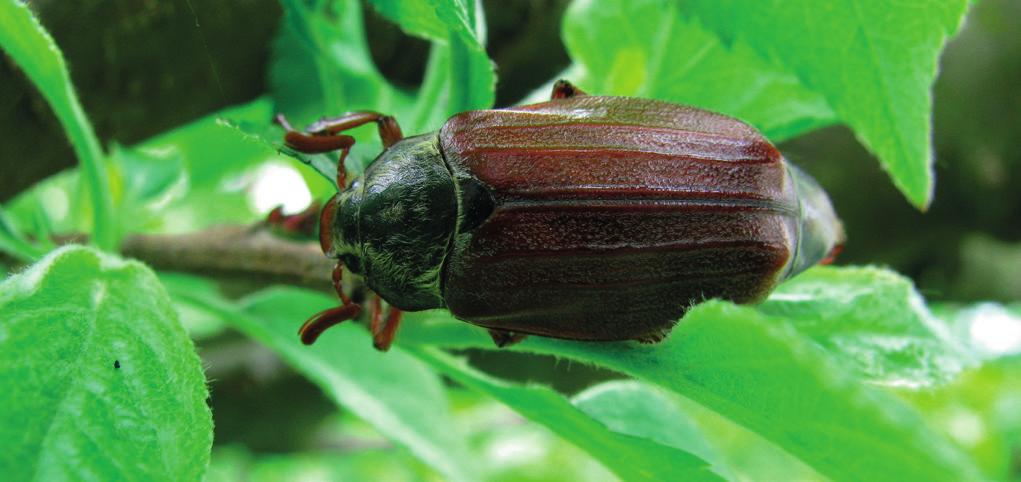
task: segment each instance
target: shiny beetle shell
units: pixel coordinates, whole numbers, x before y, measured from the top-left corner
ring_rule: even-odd
[[[579,340],[659,340],[693,303],[715,297],[745,303],[761,301],[778,283],[829,257],[843,241],[843,231],[825,194],[811,178],[793,166],[754,128],[727,116],[661,101],[622,97],[580,96],[513,108],[465,112],[450,118],[439,132],[401,140],[381,154],[362,177],[339,194],[323,226],[331,252],[391,305],[404,311],[446,307],[458,319],[498,331]]]

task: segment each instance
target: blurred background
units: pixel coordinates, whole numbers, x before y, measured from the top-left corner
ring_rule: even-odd
[[[896,191],[884,172],[846,128],[832,126],[780,145],[786,156],[815,176],[829,193],[850,237],[839,264],[884,264],[912,278],[930,302],[1013,301],[1021,299],[1021,46],[1021,3],[1014,0],[975,1],[963,32],[946,48],[935,90],[936,195],[929,212],[918,212]],[[44,0],[29,2],[64,53],[81,100],[102,141],[129,146],[222,109],[259,98],[271,89],[267,74],[282,13],[277,0],[239,0],[229,3],[206,0],[81,0],[74,2]],[[382,461],[376,450],[388,443],[354,418],[343,415],[312,385],[292,373],[267,350],[239,336],[214,330],[198,341],[211,381],[217,447],[213,475],[256,453],[287,453],[313,447],[360,454],[352,460],[370,467]],[[560,22],[567,0],[487,0],[488,50],[498,69],[497,106],[510,106],[566,68],[569,60],[560,39]],[[74,155],[49,107],[7,57],[0,59],[0,166],[0,203],[8,204],[20,191],[75,164]],[[454,402],[474,437],[501,460],[570,460],[578,474],[603,474],[602,468],[539,427],[527,426],[506,409],[467,396]],[[414,88],[421,80],[430,45],[406,35],[365,5],[364,20],[373,57],[381,71],[397,86]],[[511,379],[544,381],[569,394],[615,375],[542,357],[471,352],[474,362],[495,375]],[[289,473],[294,458],[259,468],[269,475]],[[424,470],[407,456],[401,469],[409,479]],[[531,466],[528,478],[543,479],[539,464]]]

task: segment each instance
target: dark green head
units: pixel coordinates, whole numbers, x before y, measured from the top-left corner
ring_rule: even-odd
[[[403,139],[386,150],[376,158],[363,175],[334,197],[322,212],[320,240],[327,255],[338,258],[353,273],[362,275],[369,287],[392,305],[403,310],[419,310],[443,306],[439,283],[440,271],[455,225],[458,210],[454,183],[443,159],[436,133]]]

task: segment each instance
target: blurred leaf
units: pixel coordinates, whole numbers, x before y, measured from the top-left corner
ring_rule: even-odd
[[[7,480],[74,480],[78,479],[179,480],[197,479],[205,472],[212,440],[212,425],[202,367],[191,343],[175,318],[165,290],[146,266],[80,247],[65,247],[51,254],[27,271],[0,283],[0,384],[6,388],[0,398],[0,462]]]
[[[484,393],[457,386],[450,386],[448,390],[458,427],[466,436],[485,471],[481,479],[494,482],[550,481],[571,480],[615,480],[613,473],[586,452],[542,425],[528,422],[506,405]]]
[[[210,292],[172,291],[174,297],[195,304],[220,315],[227,323],[273,350],[311,381],[319,385],[330,398],[368,422],[393,441],[407,448],[416,456],[451,480],[473,480],[473,468],[462,440],[453,428],[441,379],[424,365],[397,348],[385,354],[373,349],[370,335],[363,328],[350,323],[332,329],[312,347],[302,345],[295,331],[298,322],[316,311],[336,304],[335,300],[321,294],[296,289],[276,288],[261,292],[248,298],[243,309],[221,299]]]
[[[985,469],[987,475],[997,480],[1016,480],[1018,476],[1018,464],[1021,460],[1021,356],[1012,356],[991,361],[976,369],[966,372],[951,384],[929,392],[906,392],[901,394],[919,407],[932,426],[940,430],[970,453],[973,459]]]
[[[91,200],[93,212],[92,239],[97,246],[109,250],[117,245],[118,228],[113,218],[113,205],[110,194],[106,161],[99,142],[88,119],[77,98],[61,52],[51,37],[33,15],[26,4],[17,0],[0,0],[0,47],[9,54],[41,93],[53,110],[65,131],[86,175],[82,180]]]
[[[285,0],[285,24],[276,42],[274,63],[271,69],[271,82],[277,109],[289,115],[296,128],[315,119],[358,110],[371,110],[394,115],[407,135],[437,130],[448,117],[457,112],[490,107],[494,101],[495,77],[493,66],[485,52],[481,7],[474,1],[405,0],[374,3],[379,11],[410,33],[434,41],[422,87],[413,98],[388,83],[372,62],[365,38],[360,3],[354,0],[323,1],[318,7],[310,7],[297,0]],[[350,131],[357,141],[348,158],[347,169],[358,174],[383,150],[375,126],[366,126]],[[323,172],[327,162],[335,164],[336,156],[309,156],[292,152],[285,152]],[[265,137],[272,145],[280,146],[279,134],[259,133],[257,129],[242,126],[243,130]]]
[[[957,338],[967,345],[971,351],[981,358],[990,359],[1015,355],[1021,355],[1021,303],[1003,304],[988,302],[983,302],[970,305],[963,305],[946,303],[935,305],[932,310],[946,322]]]
[[[254,455],[237,446],[230,446],[214,450],[209,473],[205,482],[251,482],[292,480],[297,481],[384,481],[389,482],[439,480],[414,460],[390,450],[363,450],[351,452],[314,452],[268,455]]]
[[[716,472],[725,475],[728,480],[796,480],[800,481],[827,480],[801,462],[755,434],[688,400],[637,380],[615,380],[591,387],[573,398],[573,404],[614,431],[651,439],[662,444],[688,450],[710,462]]]
[[[125,232],[152,231],[161,225],[162,210],[169,206],[172,201],[180,199],[187,189],[187,177],[182,157],[178,151],[163,151],[125,148],[115,144],[111,150],[113,172],[111,188],[119,208],[116,214],[119,219],[118,224]]]
[[[227,327],[222,318],[219,314],[208,309],[204,305],[174,296],[170,299],[173,306],[183,327],[194,341],[213,337],[225,331]],[[197,293],[216,293],[219,289],[216,283],[212,280],[196,276],[177,273],[160,272],[158,274],[160,281],[170,293],[188,292]]]
[[[781,319],[768,318],[752,309],[720,301],[707,301],[690,310],[665,341],[657,345],[644,345],[632,342],[608,343],[586,343],[531,337],[513,348],[523,351],[548,354],[594,364],[629,375],[680,394],[757,433],[808,464],[824,476],[839,480],[951,480],[974,479],[978,471],[961,453],[932,430],[909,407],[884,391],[866,384]],[[448,314],[436,311],[408,318],[401,340],[461,348],[494,348],[481,330],[460,322],[454,323]]]
[[[790,322],[797,331],[819,344],[844,365],[854,367],[866,380],[885,385],[916,388],[940,384],[950,380],[964,368],[976,362],[976,358],[953,335],[947,325],[930,313],[911,281],[889,270],[873,267],[816,267],[780,285],[764,304],[757,307],[760,312]]]
[[[966,298],[993,298],[1003,300],[1021,300],[1021,242],[1007,242],[983,233],[972,233],[965,236],[961,242],[959,263],[960,269],[953,284],[955,292]],[[1000,202],[994,198],[987,198],[985,202]],[[1010,182],[1005,177],[1004,182]],[[1021,168],[1017,172],[1021,173]]]
[[[442,9],[449,11],[466,8],[463,4],[457,5],[454,1],[434,0],[369,0],[373,7],[381,14],[397,24],[408,34],[425,39],[443,42],[447,41],[451,26],[445,23],[450,20],[450,15],[445,15],[443,20],[438,11]]]
[[[360,110],[377,110],[393,114],[402,114],[396,110],[411,101],[390,85],[374,65],[367,44],[360,3],[356,0],[329,0],[312,7],[299,0],[283,0],[284,21],[274,48],[274,60],[270,70],[270,80],[276,109],[293,117],[297,124],[308,123],[322,116],[335,116],[344,112]],[[371,142],[370,134],[375,135],[375,129],[359,129],[358,142]]]
[[[562,36],[569,53],[579,69],[568,78],[591,94],[644,97],[697,106],[731,115],[754,125],[773,141],[777,142],[834,122],[836,118],[823,96],[805,87],[795,74],[778,67],[761,56],[752,47],[740,40],[728,45],[715,33],[704,28],[698,22],[682,16],[683,3],[663,0],[611,0],[599,2],[574,1],[565,14]],[[542,89],[544,100],[548,99],[548,89]]]
[[[471,368],[465,363],[433,349],[419,347],[410,349],[413,354],[438,371],[455,381],[469,388],[491,396],[504,403],[527,419],[543,425],[590,454],[624,480],[724,480],[710,471],[706,462],[686,451],[657,443],[647,439],[613,432],[571,405],[563,396],[548,388],[541,386],[518,386],[493,379]]]
[[[681,10],[684,15],[698,19],[706,29],[733,43],[741,42],[771,61],[781,70],[795,75],[805,87],[822,95],[841,121],[850,127],[865,146],[877,156],[895,184],[912,203],[923,210],[931,202],[933,186],[931,132],[932,96],[930,90],[936,75],[939,55],[948,38],[956,33],[963,21],[968,5],[968,0],[914,0],[898,2],[843,0],[830,2],[823,8],[813,0],[778,3],[753,0],[693,0],[682,3]]]
[[[37,259],[45,254],[45,250],[35,245],[26,238],[14,220],[9,217],[1,204],[0,206],[0,252],[6,253],[11,256],[21,261],[30,262]]]
[[[245,140],[219,123],[219,117],[225,116],[247,123],[270,118],[272,110],[268,100],[261,99],[196,120],[147,140],[133,147],[117,148],[112,155],[111,174],[114,181],[109,190],[120,200],[115,218],[127,219],[124,232],[188,232],[215,224],[249,222],[259,216],[245,195],[253,182],[252,170],[271,161],[284,162],[273,151]],[[88,232],[88,206],[78,202],[78,169],[73,169],[52,175],[19,194],[8,206],[11,218],[25,229],[43,222],[57,233]],[[310,187],[325,192],[325,182],[311,182]]]
[[[682,411],[667,395],[635,380],[619,380],[607,382],[591,387],[573,398],[572,402],[577,408],[615,432],[645,439],[692,454],[712,465],[712,470],[730,480],[734,479],[728,468],[708,442],[705,435],[692,417]]]
[[[195,120],[142,142],[136,147],[170,156],[169,151],[181,156],[188,175],[188,182],[192,189],[215,189],[225,180],[270,157],[270,153],[262,147],[239,138],[229,129],[222,126],[219,119],[225,118],[237,121],[269,123],[273,115],[273,106],[269,98],[259,98],[249,103],[231,107]]]
[[[433,51],[430,57],[425,80],[417,100],[413,128],[436,130],[449,116],[463,111],[490,108],[495,100],[495,76],[494,67],[485,50],[485,24],[480,0],[370,0],[376,9],[382,14],[399,25],[405,32],[433,41]]]
[[[268,125],[243,121],[235,121],[223,119],[220,124],[233,130],[245,139],[261,145],[269,150],[277,150],[290,156],[309,166],[336,189],[337,167],[336,155],[332,156],[321,154],[304,154],[270,141],[278,132],[274,132]]]

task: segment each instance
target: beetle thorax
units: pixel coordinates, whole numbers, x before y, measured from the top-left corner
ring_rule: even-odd
[[[362,275],[370,288],[391,304],[403,310],[419,310],[444,306],[440,290],[440,273],[457,215],[457,205],[454,185],[440,152],[435,133],[405,139],[390,147],[371,164],[362,178],[356,180],[337,196],[337,205],[332,224],[332,255],[339,258],[353,273]]]

